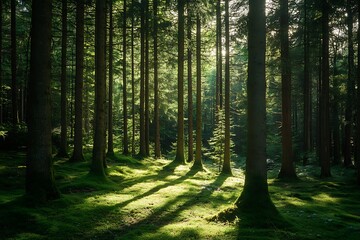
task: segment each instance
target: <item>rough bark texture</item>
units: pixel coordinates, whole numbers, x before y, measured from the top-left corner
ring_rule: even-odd
[[[17,60],[16,29],[16,0],[11,0],[11,73],[12,79],[11,83],[12,103],[12,121],[13,125],[14,125],[18,124],[19,120],[18,113],[18,91],[17,70]]]
[[[127,84],[126,63],[127,63],[126,58],[127,45],[126,44],[126,31],[127,23],[126,25],[127,14],[126,9],[127,3],[126,5],[126,0],[124,0],[123,7],[124,8],[123,13],[123,30],[122,28],[123,34],[123,90],[123,133],[124,131],[123,138],[123,152],[124,156],[129,154],[129,150],[128,145],[129,145],[128,136],[128,128],[127,101],[127,87],[126,89]]]
[[[113,2],[109,0],[109,51],[108,55],[109,59],[109,64],[108,62],[109,68],[109,88],[108,92],[109,96],[108,111],[108,139],[107,152],[107,156],[114,156],[113,143],[113,36],[114,32],[113,19]]]
[[[145,148],[146,156],[150,156],[150,139],[149,134],[150,128],[149,123],[150,125],[150,118],[149,107],[150,103],[149,94],[149,4],[147,0],[144,1],[145,7],[145,104],[144,108],[145,112]]]
[[[249,22],[248,37],[248,43],[249,49],[247,91],[248,105],[248,118],[247,152],[245,183],[243,191],[236,203],[237,206],[245,211],[251,211],[255,210],[259,212],[274,207],[269,196],[267,181],[266,150],[266,105],[265,94],[266,90],[265,71],[265,47],[266,43],[265,24],[265,0],[254,0],[249,2]]]
[[[322,4],[322,75],[320,91],[320,124],[321,122],[320,129],[320,153],[321,173],[321,177],[331,177],[330,168],[330,136],[329,101],[329,9],[329,5],[328,0],[324,0]]]
[[[225,110],[225,135],[224,154],[224,158],[222,170],[222,173],[227,174],[232,174],[231,170],[230,159],[230,103],[230,55],[229,57],[230,51],[230,46],[229,23],[229,0],[225,0],[225,46],[226,50],[225,63],[225,102],[224,106]]]
[[[357,165],[357,171],[358,169],[357,178],[357,182],[359,186],[360,184],[360,3],[358,0],[358,30],[357,34],[358,48],[358,63],[357,74],[358,72],[357,79],[357,103],[356,120],[357,132],[355,140],[355,146],[356,144],[355,153],[355,161]]]
[[[3,37],[2,33],[3,29],[2,24],[3,26],[3,1],[0,1],[0,124],[4,123],[3,122],[3,110],[2,93],[3,80],[2,59],[3,59],[2,52],[2,43]]]
[[[145,157],[146,155],[146,143],[145,130],[146,132],[145,125],[145,108],[144,110],[145,104],[145,5],[144,7],[145,1],[141,1],[141,24],[140,35],[141,33],[140,40],[141,44],[140,49],[141,54],[140,61],[140,110],[140,144],[140,149],[139,156],[141,157]]]
[[[222,91],[221,93],[222,87],[222,43],[221,12],[221,0],[217,0],[216,11],[216,110],[218,111],[222,106]],[[217,119],[218,121],[218,116]]]
[[[183,107],[184,103],[184,63],[184,6],[185,0],[179,0],[178,3],[178,99],[177,130],[177,145],[175,162],[182,164],[185,163],[184,152],[184,111]]]
[[[281,50],[281,74],[282,96],[282,125],[281,129],[282,139],[282,163],[280,171],[278,177],[283,178],[291,179],[296,178],[296,176],[293,159],[292,139],[291,122],[291,65],[289,53],[289,41],[288,37],[289,25],[288,0],[280,0],[280,28]]]
[[[95,127],[94,125],[95,131],[92,160],[90,173],[94,175],[102,177],[105,176],[104,168],[106,137],[106,77],[105,54],[106,40],[105,36],[106,28],[106,19],[105,15],[106,9],[106,2],[102,0],[96,0],[95,31]]]
[[[131,108],[132,120],[132,130],[131,149],[132,155],[135,155],[135,78],[134,59],[134,15],[132,15],[131,20],[131,74],[132,92],[132,104]],[[132,0],[131,4],[133,5],[134,4],[134,0]]]
[[[37,201],[45,201],[57,198],[61,195],[55,185],[53,169],[51,133],[51,56],[50,58],[51,48],[52,0],[32,0],[32,28],[31,32],[32,36],[31,47],[30,72],[28,103],[29,103],[28,128],[29,138],[27,166],[26,169],[26,195]]]
[[[76,58],[75,93],[75,115],[74,138],[74,149],[73,154],[70,161],[75,162],[84,161],[83,152],[83,108],[82,104],[83,98],[83,83],[84,61],[84,2],[82,1],[77,1],[76,8]]]
[[[67,120],[67,11],[67,0],[62,0],[62,38],[61,61],[61,115],[61,135],[60,146],[58,154],[59,157],[68,157],[68,151],[67,153],[68,148],[67,139],[67,125],[68,127]]]
[[[188,1],[187,3],[187,12],[188,10],[187,17],[187,36],[188,46],[187,57],[188,63],[187,61],[188,81],[188,155],[187,162],[191,162],[194,160],[193,157],[194,153],[193,150],[193,99],[192,68],[192,25],[191,20],[192,22],[191,14],[192,14],[190,9],[191,7]]]

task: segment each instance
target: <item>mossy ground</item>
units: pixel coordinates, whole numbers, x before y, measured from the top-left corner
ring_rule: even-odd
[[[55,159],[55,168],[57,184],[62,193],[62,198],[40,205],[29,205],[23,197],[24,192],[25,154],[17,152],[0,152],[0,239],[183,239],[336,239],[360,239],[360,188],[355,185],[355,170],[334,167],[332,171],[334,177],[329,179],[318,179],[319,168],[314,166],[301,167],[297,169],[300,181],[286,182],[277,180],[278,166],[269,172],[269,190],[273,201],[283,219],[288,223],[286,227],[272,226],[258,226],[252,222],[248,225],[247,218],[240,218],[233,222],[218,222],[209,220],[219,212],[231,207],[241,192],[244,180],[243,169],[234,167],[232,176],[219,175],[216,168],[209,163],[205,163],[206,171],[191,171],[191,165],[181,165],[173,169],[163,168],[172,161],[164,159],[156,160],[149,158],[140,161],[132,158],[118,155],[108,160],[108,180],[99,180],[88,175],[89,162],[77,163],[69,163],[64,159]],[[254,218],[261,218],[261,212],[254,212]],[[86,160],[91,158],[85,155]]]

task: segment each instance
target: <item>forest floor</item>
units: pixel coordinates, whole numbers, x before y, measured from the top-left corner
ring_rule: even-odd
[[[180,165],[173,172],[162,169],[172,161],[164,159],[157,160],[151,159],[137,160],[129,157],[117,156],[108,162],[108,179],[100,181],[88,175],[89,162],[77,163],[69,163],[64,159],[55,159],[55,174],[57,184],[62,193],[62,198],[35,206],[29,206],[24,199],[25,153],[17,152],[0,152],[0,239],[182,239],[262,239],[360,239],[360,188],[355,186],[355,170],[336,167],[332,169],[333,177],[328,179],[318,179],[320,169],[316,166],[296,167],[300,180],[286,183],[275,178],[279,169],[278,165],[268,172],[269,178],[269,190],[273,201],[282,216],[289,224],[286,228],[280,228],[275,225],[266,227],[252,226],[244,227],[241,217],[234,222],[216,222],[208,220],[222,210],[231,207],[242,191],[244,180],[244,173],[240,163],[233,167],[233,176],[219,176],[217,166],[209,163],[205,164],[207,171],[195,172],[190,170],[190,165]]]

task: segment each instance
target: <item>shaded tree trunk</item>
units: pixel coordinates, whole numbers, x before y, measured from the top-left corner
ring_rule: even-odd
[[[222,108],[222,30],[221,25],[222,27],[221,18],[221,0],[217,0],[216,9],[216,110],[218,110]],[[218,117],[216,117],[217,119],[218,121]]]
[[[150,156],[150,145],[149,132],[150,128],[149,125],[150,121],[149,108],[149,101],[150,103],[149,94],[149,4],[148,0],[146,0],[144,4],[145,4],[145,104],[144,108],[145,112],[145,148],[146,156]]]
[[[224,105],[225,111],[225,132],[224,155],[224,159],[223,163],[222,172],[224,174],[232,174],[231,169],[230,160],[231,162],[230,149],[230,113],[230,55],[229,57],[230,51],[230,46],[229,23],[229,0],[225,0],[225,46],[226,50],[225,63],[225,107]]]
[[[114,32],[113,19],[113,1],[111,0],[109,2],[109,57],[109,90],[108,117],[108,141],[107,152],[107,156],[114,156],[113,143],[113,36]]]
[[[337,165],[340,164],[341,160],[341,150],[340,131],[340,127],[339,110],[339,106],[338,102],[340,101],[339,96],[340,94],[338,89],[339,89],[338,73],[337,66],[337,46],[335,42],[334,56],[333,61],[334,74],[333,87],[333,93],[332,114],[332,125],[333,151],[333,164]]]
[[[67,152],[68,148],[67,139],[67,128],[68,124],[67,123],[67,11],[67,0],[62,0],[62,38],[61,61],[61,135],[60,146],[58,154],[59,157],[69,157]]]
[[[126,4],[126,0],[124,0],[123,7],[124,8],[123,13],[123,27],[122,32],[123,30],[123,133],[124,131],[123,140],[123,152],[124,156],[129,154],[129,150],[128,145],[129,145],[128,136],[128,125],[127,104],[127,90],[126,85],[127,87],[126,66],[126,53],[127,49],[126,40],[126,28],[127,26],[126,21],[127,17]]]
[[[132,135],[131,146],[131,150],[133,157],[135,154],[135,79],[134,52],[134,14],[132,14],[131,21],[131,73],[132,93],[132,106],[131,110],[132,114]],[[132,0],[132,5],[134,5],[134,0]]]
[[[154,20],[154,44],[154,77],[154,115],[155,137],[155,158],[160,158],[161,156],[160,135],[160,130],[159,109],[159,90],[158,69],[158,14],[157,16],[158,8],[158,0],[154,0],[153,2]]]
[[[358,48],[358,55],[357,78],[357,99],[356,122],[357,132],[355,140],[355,147],[356,145],[355,152],[355,161],[357,165],[357,182],[359,186],[360,184],[360,3],[358,0],[358,30],[357,34]]]
[[[18,113],[18,90],[17,69],[17,60],[16,29],[16,0],[11,0],[11,73],[12,79],[11,83],[12,103],[12,121],[13,125],[14,125],[18,124],[19,120]]]
[[[177,145],[175,162],[181,164],[185,163],[184,152],[184,111],[183,107],[184,103],[184,63],[184,10],[185,0],[179,0],[178,3],[178,61],[178,103],[177,126]]]
[[[105,176],[104,168],[106,141],[106,77],[105,54],[106,40],[105,36],[106,32],[106,2],[102,0],[96,0],[95,30],[95,120],[95,131],[94,138],[93,153],[90,173],[101,177]]]
[[[281,129],[282,139],[282,162],[280,171],[278,177],[281,178],[292,179],[296,178],[295,168],[294,167],[293,156],[291,124],[291,65],[289,53],[289,35],[288,37],[289,25],[288,0],[280,0],[280,28],[281,50],[281,74],[282,96],[282,125]]]
[[[3,77],[2,61],[3,59],[2,48],[3,34],[2,36],[3,26],[3,1],[0,1],[0,124],[4,123],[3,122],[3,106],[2,95]]]
[[[145,1],[142,1],[140,5],[141,5],[141,18],[140,35],[141,33],[140,39],[141,43],[140,44],[140,50],[141,54],[140,61],[140,149],[139,156],[141,157],[145,157],[146,155],[146,135],[145,130],[146,132],[145,121],[145,68],[145,16]]]
[[[192,32],[191,34],[192,29],[191,8],[189,0],[187,3],[187,12],[188,10],[187,17],[187,35],[188,47],[187,56],[188,64],[187,68],[188,72],[188,157],[187,162],[191,162],[194,160],[193,157],[194,154],[193,149],[193,99],[192,68]]]
[[[32,36],[31,47],[29,91],[28,135],[29,139],[27,164],[26,169],[26,195],[35,200],[41,202],[57,198],[61,195],[55,185],[52,155],[51,128],[51,35],[52,13],[52,0],[32,0],[32,23],[31,34]]]
[[[82,0],[76,2],[76,62],[75,85],[75,109],[74,144],[74,149],[73,154],[70,161],[75,162],[84,161],[83,152],[83,107],[82,103],[83,99],[83,83],[84,61],[84,1]]]
[[[321,177],[331,177],[330,168],[330,139],[329,100],[329,10],[330,6],[328,0],[324,0],[322,3],[322,75],[320,87],[320,123],[321,123],[320,128],[320,150],[319,154],[321,166]]]

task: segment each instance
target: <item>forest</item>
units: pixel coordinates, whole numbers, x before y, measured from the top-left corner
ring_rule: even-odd
[[[262,239],[292,239],[296,240],[325,239],[360,239],[360,0],[69,0],[0,0],[0,239]]]

